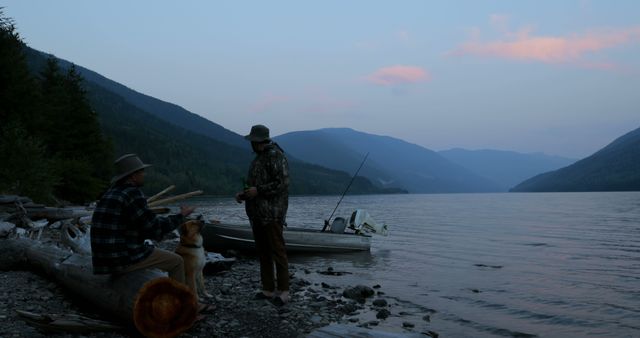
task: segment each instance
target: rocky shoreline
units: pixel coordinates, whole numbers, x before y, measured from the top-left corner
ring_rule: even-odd
[[[205,288],[214,297],[208,301],[216,306],[215,310],[207,314],[180,337],[303,337],[317,329],[332,324],[343,324],[349,327],[373,328],[377,330],[437,337],[437,333],[431,330],[430,317],[436,311],[420,306],[412,313],[408,313],[402,301],[386,296],[382,287],[371,281],[357,281],[359,285],[335,286],[335,281],[348,271],[335,271],[330,267],[325,267],[320,271],[309,271],[307,266],[290,264],[291,286],[291,301],[283,306],[278,306],[265,299],[253,299],[260,287],[259,266],[257,258],[228,252],[226,256],[236,258],[230,266],[205,270]],[[29,324],[15,311],[24,311],[45,315],[78,315],[100,320],[113,320],[106,313],[99,313],[86,300],[78,298],[45,276],[32,271],[0,270],[0,338],[17,337],[45,337],[53,335],[57,337],[103,337],[112,338],[140,336],[134,328],[128,327],[118,331],[76,333],[43,331]],[[47,209],[15,196],[5,196],[4,207],[0,209],[0,248],[7,246],[2,243],[7,238],[28,238],[58,245],[70,245],[61,238],[64,221],[53,222],[43,219],[34,223],[28,218],[32,213],[46,211],[64,219],[73,216],[75,224],[82,215],[77,214],[77,210]],[[179,242],[176,234],[156,244],[161,248],[173,251]],[[81,247],[71,246],[77,252]],[[114,320],[114,324],[123,325]]]
[[[390,316],[402,317],[403,313],[394,313],[395,300],[387,298],[379,285],[360,285],[344,288],[335,287],[320,281],[311,281],[306,277],[312,273],[303,267],[291,265],[291,302],[283,306],[277,306],[266,300],[255,300],[254,295],[259,289],[259,265],[255,257],[239,255],[229,269],[208,274],[205,278],[207,291],[214,296],[210,301],[216,308],[179,337],[302,337],[319,328],[334,323],[370,328],[375,328]],[[105,315],[93,311],[88,304],[68,293],[55,283],[42,276],[29,271],[0,271],[0,283],[3,287],[0,293],[0,320],[4,323],[0,327],[0,338],[17,337],[46,337],[52,334],[34,328],[21,319],[15,310],[21,310],[44,314],[77,314],[97,319],[108,320]],[[420,322],[402,321],[391,331],[418,334],[435,337],[438,333],[426,329],[431,312],[426,310]],[[114,338],[139,336],[132,327],[119,332],[94,332],[85,334],[86,337],[101,337]],[[177,243],[174,239],[159,243],[162,248],[170,249]],[[329,275],[340,275],[329,267],[319,273]],[[78,334],[54,333],[57,337],[78,337]]]

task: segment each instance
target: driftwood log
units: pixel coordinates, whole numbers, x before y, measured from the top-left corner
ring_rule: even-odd
[[[84,334],[99,331],[118,331],[124,329],[123,327],[104,321],[73,314],[41,314],[20,310],[16,310],[19,316],[28,323],[45,331],[54,332]]]
[[[89,235],[90,227],[82,228],[78,227],[77,225],[69,221],[67,221],[62,224],[61,229],[61,236],[60,241],[72,249],[74,253],[85,255],[91,255],[91,251],[90,234]]]
[[[42,207],[33,208],[25,207],[26,213],[27,216],[32,219],[47,219],[51,221],[82,217],[92,215],[92,211],[88,210],[84,210],[79,208],[64,208]]]
[[[196,296],[185,286],[172,280],[157,270],[142,270],[115,277],[92,274],[91,256],[75,254],[68,250],[49,244],[27,239],[5,239],[0,244],[0,269],[28,266],[44,273],[69,290],[92,305],[128,323],[133,323],[140,333],[148,337],[173,337],[189,329],[193,324],[197,316],[198,305]]]

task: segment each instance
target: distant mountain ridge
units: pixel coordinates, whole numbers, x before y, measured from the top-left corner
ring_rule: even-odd
[[[164,101],[139,92],[126,86],[105,77],[98,73],[83,67],[75,65],[76,68],[87,82],[91,82],[113,93],[123,97],[128,103],[161,119],[175,125],[197,133],[235,146],[240,148],[249,149],[248,145],[241,135],[227,129],[222,126],[189,111],[175,104]],[[57,58],[62,68],[66,69],[70,67],[72,63],[63,59]],[[42,56],[47,54],[28,47],[27,54],[40,53]]]
[[[510,191],[519,192],[559,192],[564,191],[568,192],[587,191],[640,191],[640,127],[618,138],[608,145],[594,154],[567,167],[539,175],[525,181],[515,187]]]
[[[307,162],[347,172],[353,174],[358,168],[365,155],[360,152],[345,146],[341,140],[334,139],[322,131],[318,132],[297,131],[275,137],[274,140],[286,151],[294,156]],[[363,166],[359,175],[367,177],[379,185],[385,187],[393,187],[394,180],[390,174],[383,169],[374,159],[369,158]]]
[[[366,152],[370,154],[361,173],[379,185],[400,187],[414,193],[484,192],[498,191],[498,187],[493,183],[447,160],[433,151],[392,137],[364,133],[348,128],[329,128],[316,130],[288,133],[273,138],[295,156],[309,162],[336,169],[355,171]]]
[[[510,151],[492,150],[488,149],[480,150],[468,150],[456,148],[448,150],[437,152],[449,160],[462,166],[477,174],[494,182],[505,192],[527,179],[544,172],[558,169],[570,165],[577,160],[556,156],[552,156],[541,153],[530,153],[526,154]]]
[[[177,106],[133,91],[121,85],[83,67],[75,66],[77,71],[82,75],[90,104],[98,114],[103,132],[112,140],[117,154],[136,153],[144,160],[155,165],[149,172],[145,190],[158,191],[172,184],[178,186],[177,191],[203,189],[206,194],[221,195],[230,195],[242,188],[241,179],[245,175],[253,156],[247,142],[239,135]],[[347,173],[306,163],[290,156],[291,194],[340,194],[351,180],[351,176]],[[51,55],[26,47],[25,52],[29,66],[34,73],[38,73]],[[353,183],[351,193],[384,193],[390,191],[375,186],[366,178],[358,178]],[[71,63],[57,58],[62,70],[71,67]],[[155,115],[146,109],[156,109],[152,112],[164,111],[170,113]],[[194,124],[202,124],[202,129],[192,130]],[[187,122],[174,124],[171,119],[182,122],[182,115]]]

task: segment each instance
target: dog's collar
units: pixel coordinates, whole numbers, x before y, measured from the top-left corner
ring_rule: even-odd
[[[200,248],[203,246],[192,245],[194,244],[187,244],[181,243],[180,245],[184,247],[193,248]]]

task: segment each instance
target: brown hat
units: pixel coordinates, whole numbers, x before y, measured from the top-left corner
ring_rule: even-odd
[[[152,166],[149,164],[144,164],[136,154],[127,154],[122,156],[115,161],[116,171],[117,174],[111,180],[111,184],[112,184],[124,178],[137,171]]]
[[[251,129],[250,134],[245,136],[244,138],[252,142],[260,142],[269,141],[270,139],[269,134],[269,130],[266,126],[262,125],[254,125]]]

